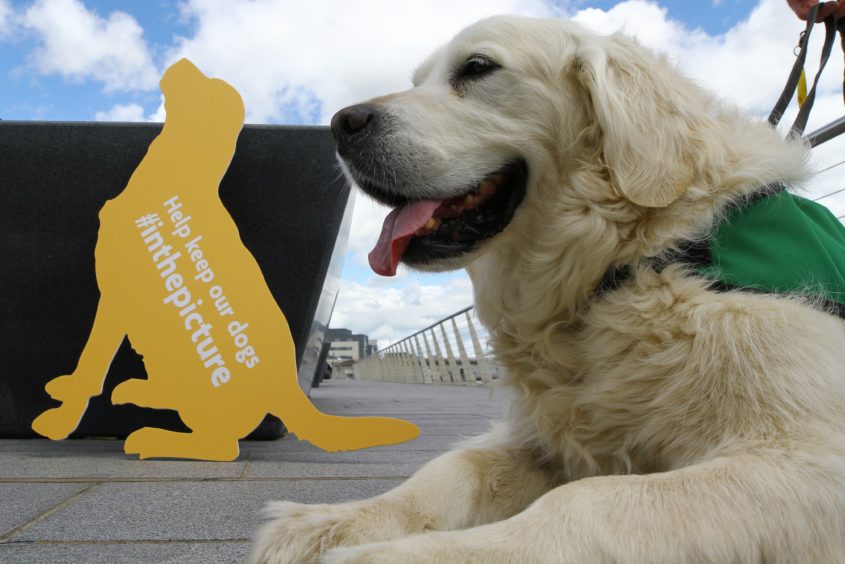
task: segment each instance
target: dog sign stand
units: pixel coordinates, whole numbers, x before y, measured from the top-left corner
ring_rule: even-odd
[[[230,163],[244,119],[244,104],[236,90],[221,80],[207,78],[185,58],[167,69],[161,82],[167,116],[163,129],[119,196],[102,206],[95,258],[100,298],[90,336],[73,373],[53,379],[45,387],[49,395],[63,404],[39,415],[31,426],[37,433],[55,440],[64,439],[77,428],[91,398],[102,393],[104,378],[121,342],[127,335],[142,358],[149,378],[124,380],[112,393],[112,403],[176,410],[191,433],[144,427],[128,435],[124,451],[145,458],[181,458],[228,461],[238,458],[238,440],[248,435],[269,412],[283,420],[289,431],[327,451],[351,450],[408,441],[419,435],[417,426],[402,420],[378,417],[336,417],[319,412],[297,384],[294,344],[284,315],[269,291],[257,262],[242,243],[236,226],[218,197],[219,184]]]

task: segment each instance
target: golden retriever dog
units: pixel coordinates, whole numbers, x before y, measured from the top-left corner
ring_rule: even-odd
[[[845,562],[845,327],[840,319],[805,299],[739,291],[718,291],[684,264],[654,265],[686,242],[704,237],[732,205],[774,182],[796,187],[807,177],[807,151],[800,143],[784,141],[772,127],[725,107],[666,62],[622,35],[599,36],[567,21],[494,17],[467,28],[417,69],[411,89],[341,110],[332,121],[340,157],[351,180],[372,196],[395,207],[370,258],[375,271],[390,275],[399,260],[424,271],[466,267],[474,284],[476,306],[515,402],[491,432],[431,461],[400,486],[372,499],[334,505],[270,504],[269,521],[257,535],[253,562],[400,563],[514,563]],[[608,272],[626,265],[630,276],[601,288]]]

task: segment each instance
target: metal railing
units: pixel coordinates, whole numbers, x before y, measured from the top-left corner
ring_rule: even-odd
[[[836,137],[845,132],[845,115],[811,133],[806,136],[808,141],[813,148],[824,143]]]
[[[488,335],[474,317],[473,307],[468,307],[379,351],[374,355],[358,361],[354,364],[354,374],[357,379],[415,383],[486,385],[499,378],[500,370],[483,344]]]

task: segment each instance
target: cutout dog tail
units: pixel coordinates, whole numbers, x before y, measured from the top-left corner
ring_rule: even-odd
[[[297,386],[289,388],[291,395],[287,397],[278,396],[268,411],[282,420],[288,430],[301,440],[305,440],[326,451],[332,452],[354,450],[372,447],[403,443],[414,439],[419,436],[420,432],[417,426],[407,421],[395,418],[371,416],[351,417],[329,415],[318,410],[303,391]]]

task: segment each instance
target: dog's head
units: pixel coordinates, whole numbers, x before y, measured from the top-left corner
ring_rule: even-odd
[[[536,216],[556,206],[590,207],[597,202],[612,202],[638,210],[667,207],[684,194],[707,165],[701,155],[706,132],[714,127],[708,114],[709,98],[663,61],[623,36],[598,36],[569,21],[495,17],[469,27],[426,60],[413,76],[413,88],[340,110],[332,119],[332,129],[345,171],[367,194],[395,208],[388,216],[369,262],[378,273],[392,275],[399,260],[415,268],[442,270],[465,266],[514,231],[537,233],[535,224],[549,222]],[[606,181],[577,191],[571,178],[583,169]]]

